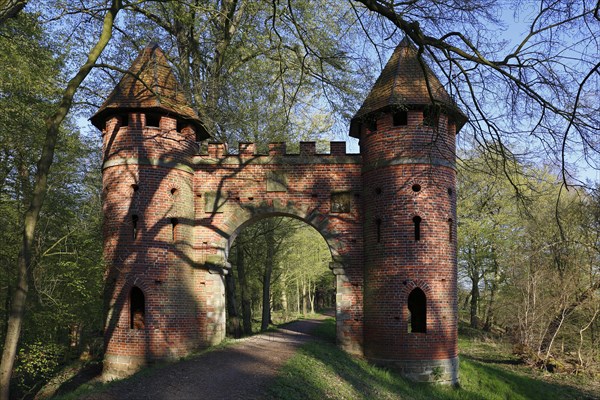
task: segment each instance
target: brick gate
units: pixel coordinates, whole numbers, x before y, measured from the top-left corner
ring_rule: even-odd
[[[126,376],[152,361],[177,359],[196,349],[219,343],[225,335],[225,300],[224,277],[231,268],[226,259],[236,236],[245,225],[269,216],[291,216],[313,226],[327,242],[332,256],[331,268],[336,277],[336,316],[338,345],[350,353],[364,355],[374,362],[392,367],[412,379],[457,382],[457,339],[455,134],[467,120],[428,67],[422,68],[413,45],[405,38],[396,49],[365,102],[351,122],[350,135],[360,139],[361,154],[346,154],[345,142],[332,142],[328,154],[317,154],[314,143],[301,143],[299,154],[289,154],[284,143],[269,144],[268,154],[258,154],[253,143],[240,143],[237,150],[227,152],[223,144],[205,142],[209,137],[201,121],[188,104],[162,51],[155,45],[147,46],[91,120],[103,133],[104,256],[107,267],[104,377],[108,379]]]

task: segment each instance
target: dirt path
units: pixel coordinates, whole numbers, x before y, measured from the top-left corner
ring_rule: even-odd
[[[206,353],[195,358],[151,370],[149,373],[125,382],[116,383],[104,392],[84,397],[88,400],[153,399],[161,400],[184,399],[262,399],[269,384],[277,375],[280,368],[297,350],[299,346],[314,338],[309,333],[322,321],[316,320],[303,320],[291,323],[275,332],[253,336],[225,348]]]

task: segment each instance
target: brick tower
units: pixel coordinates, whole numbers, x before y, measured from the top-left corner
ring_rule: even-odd
[[[194,219],[193,182],[193,157],[197,152],[197,141],[208,137],[196,113],[189,107],[164,54],[157,45],[149,45],[141,53],[101,107],[90,121],[103,132],[104,257],[107,267],[105,302],[107,309],[105,332],[105,378],[109,379],[128,375],[151,360],[176,358],[186,354],[204,340],[198,307],[200,291],[194,287],[191,239]]]
[[[406,37],[397,47],[365,101],[351,122],[350,135],[359,139],[362,158],[364,267],[364,353],[371,361],[392,367],[411,379],[456,382],[458,378],[457,337],[456,218],[455,173],[455,136],[467,119],[429,68],[418,60],[416,48]]]
[[[406,39],[399,44],[365,102],[351,122],[350,135],[360,139],[361,154],[346,154],[345,143],[331,143],[330,153],[317,154],[315,143],[300,143],[300,153],[287,154],[284,144],[270,144],[268,154],[257,154],[254,143],[241,143],[236,154],[228,154],[223,144],[211,143],[200,153],[197,142],[209,138],[204,126],[187,101],[163,52],[154,44],[143,50],[91,121],[103,134],[104,258],[107,265],[104,379],[127,376],[152,361],[176,359],[196,349],[218,343],[225,336],[225,276],[231,268],[227,256],[234,238],[245,225],[269,216],[285,215],[299,219],[319,230],[329,247],[337,286],[336,311],[338,345],[351,353],[363,353],[372,361],[395,368],[411,379],[457,382],[457,317],[455,159],[455,135],[467,120],[429,68],[419,61],[415,47]]]

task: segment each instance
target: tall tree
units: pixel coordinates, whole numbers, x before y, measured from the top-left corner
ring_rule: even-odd
[[[172,56],[187,95],[215,139],[231,144],[239,140],[262,142],[282,140],[304,140],[322,135],[336,121],[335,111],[348,114],[348,104],[359,103],[356,99],[364,85],[362,80],[355,79],[359,64],[351,38],[356,32],[349,6],[344,2],[315,10],[323,4],[300,0],[290,3],[253,2],[245,0],[213,1],[193,1],[180,0],[168,2],[141,2],[132,7],[133,12],[124,14],[133,25],[145,27],[123,37],[124,47],[150,40],[158,40]]]
[[[502,273],[499,269],[499,259],[504,254],[510,253],[511,249],[520,239],[518,221],[520,200],[511,184],[518,185],[520,194],[525,188],[519,176],[513,176],[511,181],[505,177],[502,167],[503,161],[499,157],[492,161],[479,156],[464,159],[460,164],[460,172],[458,182],[458,254],[459,274],[461,278],[468,280],[470,287],[470,325],[474,328],[480,327],[481,292],[485,283],[490,282],[486,311],[486,328],[490,328],[494,295],[497,288],[497,282]]]
[[[5,328],[9,315],[10,296],[13,286],[13,280],[16,275],[15,266],[19,247],[19,237],[16,233],[22,230],[22,214],[31,196],[35,161],[39,154],[43,137],[44,119],[51,109],[52,101],[57,99],[58,73],[60,63],[43,42],[43,33],[33,17],[22,13],[18,18],[6,22],[0,29],[0,124],[0,206],[2,210],[0,217],[3,228],[0,234],[0,258],[4,271],[0,276],[2,289],[1,300],[5,309],[0,339],[4,339]]]
[[[26,0],[0,0],[0,24],[4,24],[7,19],[15,17],[20,11],[24,8],[28,1]]]
[[[557,0],[539,1],[534,9],[531,2],[488,0],[478,0],[466,2],[433,0],[392,2],[385,0],[352,0],[360,15],[365,9],[371,12],[361,18],[364,25],[373,20],[380,21],[384,32],[405,34],[418,46],[420,58],[434,64],[439,75],[445,79],[449,91],[466,110],[470,119],[470,132],[476,142],[485,146],[487,155],[506,154],[504,150],[513,146],[516,153],[536,159],[545,158],[561,169],[563,184],[572,184],[576,170],[570,162],[572,153],[581,154],[590,167],[600,169],[600,148],[595,137],[597,128],[600,124],[600,104],[595,100],[600,79],[600,64],[597,57],[600,47],[597,37],[600,30],[600,17],[597,1],[566,2]],[[502,20],[501,16],[512,17],[506,9],[511,9],[515,18],[524,22],[515,26],[511,21]],[[512,165],[508,156],[505,169]]]
[[[16,355],[17,347],[22,326],[29,286],[28,276],[34,251],[34,242],[36,229],[39,216],[47,191],[48,176],[53,160],[61,125],[71,108],[75,93],[94,65],[111,38],[114,21],[122,5],[120,0],[113,0],[104,18],[102,31],[96,44],[90,51],[86,61],[69,81],[55,110],[46,121],[46,133],[42,150],[37,166],[31,199],[24,215],[23,231],[21,248],[17,262],[17,279],[11,302],[11,308],[0,365],[0,400],[8,400],[10,380]]]

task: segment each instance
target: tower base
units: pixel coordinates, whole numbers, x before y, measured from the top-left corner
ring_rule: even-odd
[[[142,369],[156,364],[169,363],[180,361],[181,357],[172,356],[158,357],[151,358],[142,356],[122,355],[105,354],[103,362],[103,370],[102,372],[101,381],[106,382],[123,379],[128,377],[138,372]]]
[[[434,360],[397,360],[370,358],[368,360],[377,365],[397,371],[404,377],[410,380],[418,382],[427,382],[454,385],[458,383],[459,357],[450,359]]]
[[[106,354],[104,357],[103,364],[102,381],[107,382],[109,381],[122,379],[134,374],[143,368],[151,364],[151,361],[145,357],[135,356],[113,355]]]

